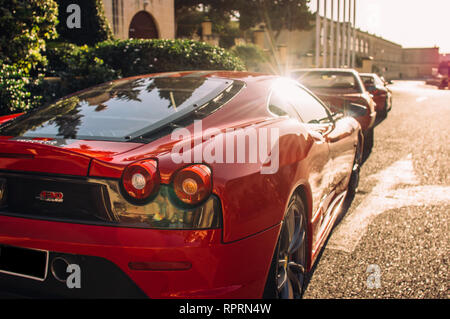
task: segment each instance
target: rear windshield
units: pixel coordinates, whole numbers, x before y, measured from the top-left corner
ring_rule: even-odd
[[[302,84],[311,89],[318,88],[330,89],[343,90],[347,90],[353,92],[361,93],[362,91],[360,82],[353,73],[347,72],[321,71],[313,71],[305,74],[298,79]]]
[[[383,82],[378,76],[374,75],[361,75],[361,78],[365,86],[384,86],[384,84]]]
[[[37,137],[81,139],[92,139],[118,141],[128,141],[141,135],[150,133],[201,109],[204,116],[204,109],[210,113],[225,103],[232,97],[225,92],[230,92],[234,82],[226,79],[194,77],[154,77],[129,80],[117,81],[96,87],[73,96],[61,100],[20,117],[0,127],[0,135],[9,136]],[[213,109],[204,106],[213,101],[217,106]],[[220,98],[220,105],[216,104]]]

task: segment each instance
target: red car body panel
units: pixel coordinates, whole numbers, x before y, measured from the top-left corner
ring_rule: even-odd
[[[0,125],[7,122],[24,114],[25,113],[16,113],[16,114],[1,116],[0,117]]]
[[[373,99],[376,105],[375,110],[376,108],[377,113],[382,113],[384,110],[386,106],[385,106],[387,99],[387,91],[381,89],[377,89],[377,90],[371,92],[372,96],[373,94]]]
[[[62,147],[57,147],[42,143],[57,142],[51,139],[34,139],[26,140],[24,139],[20,140],[0,140],[0,169],[5,169],[14,171],[35,172],[43,172],[53,174],[60,174],[80,176],[88,176],[89,166],[93,157],[102,161],[110,161],[116,155],[135,148],[142,145],[137,143],[123,143],[91,141],[76,141]]]
[[[374,74],[366,73],[361,73],[362,79],[372,78],[371,83],[368,84],[364,83],[367,89],[370,93],[376,105],[375,109],[378,114],[384,114],[389,111],[392,105],[392,99],[391,92],[386,86],[383,82],[378,75]]]
[[[266,277],[272,254],[279,230],[278,225],[244,240],[229,244],[222,243],[220,230],[177,231],[165,230],[155,230],[97,226],[34,220],[4,216],[0,216],[0,239],[2,244],[74,254],[99,256],[111,261],[115,264],[135,282],[150,298],[260,298],[265,282],[260,279]],[[191,269],[180,271],[141,271],[131,270],[128,265],[131,262],[146,262],[144,261],[161,262],[187,261],[193,264]],[[243,267],[243,265],[253,265],[250,267]]]
[[[360,133],[360,125],[350,117],[337,120],[334,128],[319,141],[304,125],[293,119],[274,118],[266,107],[269,92],[276,77],[248,73],[226,72],[205,72],[202,76],[238,79],[247,83],[243,90],[223,107],[203,120],[203,129],[216,128],[224,131],[228,128],[263,127],[280,129],[279,169],[275,174],[261,175],[261,163],[208,163],[213,173],[213,192],[221,201],[224,228],[209,230],[159,230],[98,226],[29,219],[0,215],[0,243],[9,245],[76,254],[100,256],[113,262],[124,272],[151,298],[261,298],[283,217],[292,193],[300,189],[304,194],[308,217],[308,270],[311,268],[327,237],[337,216],[337,210],[328,218],[327,209],[347,188]],[[165,136],[147,144],[133,143],[75,140],[67,141],[58,145],[51,145],[51,139],[16,140],[9,137],[0,137],[0,170],[121,179],[125,166],[142,159],[157,159],[162,184],[170,184],[174,174],[186,164],[174,164],[169,153],[176,142]],[[145,261],[192,262],[192,269],[183,271],[138,271],[129,269],[128,263]],[[180,72],[166,76],[185,76],[194,72]],[[195,144],[193,138],[184,142]],[[198,145],[205,148],[207,141]],[[192,133],[193,125],[187,127]],[[373,123],[362,123],[367,127]]]

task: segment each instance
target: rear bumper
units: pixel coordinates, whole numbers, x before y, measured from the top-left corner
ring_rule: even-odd
[[[232,243],[222,244],[222,233],[220,229],[206,230],[157,230],[96,226],[27,219],[0,215],[0,244],[46,250],[50,251],[49,264],[54,256],[68,255],[80,266],[82,283],[81,288],[67,288],[67,284],[55,280],[49,270],[46,280],[42,282],[0,273],[0,283],[8,283],[0,286],[0,293],[28,296],[32,297],[43,292],[49,297],[91,297],[95,298],[112,297],[187,298],[261,298],[279,230],[280,224],[247,238]],[[129,262],[187,262],[193,264],[189,270],[167,270],[163,271],[133,270],[129,268]],[[109,284],[105,284],[104,279],[109,279]],[[103,287],[106,289],[96,289],[92,287]]]

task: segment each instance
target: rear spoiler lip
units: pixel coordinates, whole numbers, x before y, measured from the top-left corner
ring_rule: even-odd
[[[113,157],[109,158],[92,156],[83,152],[42,142],[30,140],[4,140],[0,139],[0,171],[7,170],[50,174],[80,176],[85,177],[112,178],[116,179],[121,178],[123,169],[134,160],[123,161],[122,157],[127,153],[136,150],[144,145],[136,143],[134,148],[115,154],[121,158],[119,161],[115,161]]]
[[[0,140],[0,170],[11,170],[29,172],[39,172],[53,174],[83,176],[87,176],[91,165],[92,157],[70,150],[54,146],[38,143],[32,143],[24,141],[10,140]]]
[[[17,114],[6,115],[4,116],[0,116],[0,126],[5,123],[10,121],[26,113],[15,113]]]

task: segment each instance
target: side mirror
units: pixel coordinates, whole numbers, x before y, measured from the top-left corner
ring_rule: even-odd
[[[367,107],[363,105],[355,103],[349,103],[345,105],[344,110],[344,114],[347,115],[354,117],[358,117],[365,116],[367,113]]]

